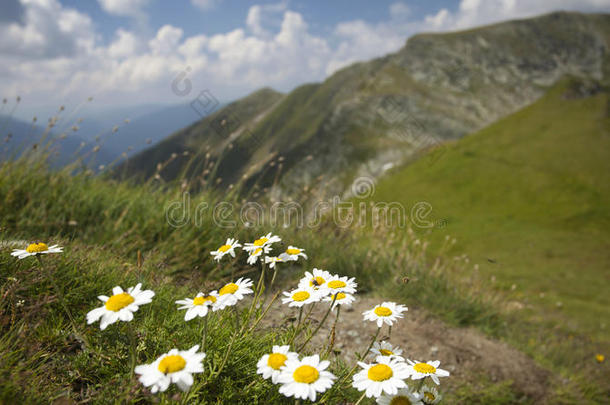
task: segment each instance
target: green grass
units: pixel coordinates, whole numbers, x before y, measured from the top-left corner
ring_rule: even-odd
[[[610,119],[609,94],[606,90],[589,97],[574,97],[579,82],[568,80],[558,85],[536,103],[480,131],[452,144],[439,147],[428,156],[393,172],[379,183],[373,197],[374,201],[398,201],[408,207],[425,200],[434,208],[428,219],[445,220],[446,227],[429,231],[432,251],[438,251],[448,233],[458,241],[450,252],[456,255],[467,254],[472,262],[479,265],[478,272],[489,294],[497,293],[523,305],[524,309],[512,311],[508,316],[537,325],[531,332],[503,330],[497,332],[525,347],[529,338],[534,340],[528,350],[544,364],[561,368],[567,374],[585,364],[594,364],[593,356],[598,351],[607,352],[610,347],[607,321],[610,317],[610,279],[607,272],[610,267],[610,184],[607,177],[610,172]],[[562,353],[569,345],[564,341],[576,337],[581,344]],[[542,331],[558,336],[559,342],[554,342]],[[556,358],[548,358],[551,350],[555,351]]]
[[[182,227],[170,227],[165,216],[168,204],[182,199],[178,190],[147,185],[133,186],[71,170],[49,171],[40,156],[27,156],[21,160],[0,164],[0,197],[4,203],[0,207],[0,331],[0,402],[47,403],[57,400],[104,402],[152,402],[155,398],[131,375],[129,327],[134,327],[138,342],[136,364],[150,362],[173,347],[186,349],[201,341],[201,321],[183,322],[183,313],[176,310],[175,300],[194,295],[197,291],[218,288],[237,272],[257,280],[259,268],[245,265],[243,258],[215,265],[209,253],[231,236],[248,241],[273,229],[269,226],[222,228],[214,223],[212,215],[202,215],[196,224],[194,215],[199,203],[206,202],[211,206],[222,198],[211,192],[193,195],[189,210],[192,219]],[[341,230],[328,221],[315,230],[278,227],[275,231],[288,243],[305,247],[311,260],[285,268],[278,276],[277,284],[288,287],[306,270],[317,267],[358,278],[360,294],[375,293],[390,297],[405,289],[400,282],[389,284],[387,278],[397,278],[405,271],[419,278],[406,289],[413,292],[403,299],[406,304],[436,305],[437,312],[459,324],[482,324],[482,317],[493,316],[494,310],[467,292],[448,287],[441,275],[428,274],[425,253],[413,243],[413,238],[393,237],[397,249],[387,250],[390,236],[382,235],[374,242],[355,230]],[[277,388],[256,375],[256,361],[274,344],[286,343],[294,331],[290,322],[278,329],[255,328],[250,334],[238,334],[231,346],[234,333],[232,311],[222,311],[211,318],[204,376],[195,377],[196,384],[182,400],[206,403],[293,403],[278,394]],[[96,296],[109,293],[114,285],[133,286],[138,282],[157,293],[152,304],[141,307],[132,323],[115,323],[102,332],[97,325],[85,326],[85,313],[101,305]],[[10,250],[34,240],[50,241],[65,246],[65,254],[43,256],[44,272],[34,258],[18,260],[9,255]],[[360,395],[348,385],[332,391],[326,403],[355,401]],[[336,358],[331,369],[339,376],[345,373],[348,359]],[[61,304],[61,295],[76,320],[77,334],[73,330]],[[164,402],[172,399],[178,392],[175,388],[160,397]],[[240,319],[245,323],[248,300],[240,308]],[[484,384],[472,390],[473,396],[488,389]],[[221,199],[237,203],[237,196],[228,194]],[[228,353],[226,365],[219,371],[220,365]],[[439,291],[443,292],[443,300],[435,299]],[[60,292],[54,290],[51,279],[58,285]],[[454,263],[440,268],[459,268]],[[314,354],[309,348],[301,354]]]
[[[74,170],[49,171],[40,155],[0,164],[0,297],[0,402],[48,403],[57,400],[104,402],[125,401],[144,403],[155,401],[129,371],[130,342],[125,324],[114,324],[101,333],[96,325],[85,326],[85,313],[99,305],[96,295],[107,294],[114,285],[128,287],[140,282],[157,293],[152,304],[142,307],[132,323],[138,336],[137,364],[151,361],[174,346],[185,350],[201,340],[201,322],[184,322],[173,301],[222,285],[234,273],[257,279],[259,271],[236,259],[217,267],[209,253],[231,236],[248,241],[272,230],[288,243],[304,247],[311,260],[285,268],[278,276],[277,285],[289,286],[306,270],[316,267],[357,278],[360,294],[373,294],[425,309],[452,325],[477,327],[494,337],[505,339],[533,356],[540,364],[562,374],[563,380],[551,379],[551,403],[594,402],[606,397],[603,369],[588,366],[603,334],[593,329],[595,316],[607,316],[606,300],[595,307],[585,291],[603,291],[601,246],[607,246],[608,215],[598,208],[607,205],[608,187],[598,176],[609,168],[603,159],[608,139],[599,135],[607,125],[607,95],[567,101],[561,99],[561,87],[537,104],[449,148],[432,167],[425,160],[392,175],[377,187],[377,200],[430,201],[435,218],[450,218],[446,230],[459,239],[451,255],[437,249],[446,232],[435,230],[424,238],[433,240],[434,254],[429,254],[417,233],[388,230],[341,229],[328,220],[315,229],[261,225],[221,228],[213,219],[211,208],[196,216],[197,205],[204,202],[210,207],[223,200],[235,204],[229,219],[239,219],[239,190],[220,193],[207,191],[191,196],[190,219],[180,228],[167,223],[166,208],[183,197],[178,186],[132,185]],[[275,330],[257,328],[251,333],[238,336],[229,350],[233,329],[230,311],[211,318],[205,373],[183,400],[206,403],[287,402],[274,387],[255,374],[256,361],[270,346],[290,339],[291,325]],[[457,390],[444,393],[447,403],[514,403],[528,400],[508,382],[497,382],[464,373]],[[33,259],[18,261],[9,255],[8,241],[50,240],[66,247],[66,254],[44,257],[48,272],[55,278],[76,320],[80,333],[74,334],[48,277]],[[554,282],[557,263],[567,266],[583,262],[585,252],[593,266],[577,268],[583,275],[560,286]],[[505,312],[503,300],[491,298],[497,292],[531,305],[520,312]],[[354,389],[334,390],[328,402],[355,401],[359,395]],[[471,273],[472,264],[451,256],[466,251],[480,266],[481,278]],[[573,294],[562,298],[563,310],[556,310],[552,290]],[[335,374],[346,373],[344,358],[332,363]],[[541,255],[537,244],[550,245],[555,256]],[[548,306],[536,298],[546,282]],[[228,351],[227,363],[219,374],[209,372],[218,369]],[[173,388],[162,400],[171,400],[179,393]],[[584,313],[571,306],[583,301]],[[486,246],[471,251],[482,239]],[[513,187],[499,186],[509,178]],[[412,280],[406,285],[400,281],[406,275]],[[569,134],[577,125],[579,137]],[[246,312],[250,300],[239,308]],[[497,283],[486,281],[493,274]],[[138,252],[144,257],[139,267]],[[82,334],[89,345],[78,339]],[[489,256],[497,265],[485,261]]]

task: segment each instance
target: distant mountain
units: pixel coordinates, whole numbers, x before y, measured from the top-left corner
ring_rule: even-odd
[[[196,111],[189,103],[170,106],[144,105],[121,109],[112,109],[90,114],[83,114],[84,117],[81,122],[76,123],[79,128],[78,133],[87,140],[93,141],[97,139],[102,148],[113,160],[119,158],[124,151],[131,155],[157,143],[171,134],[201,119],[203,111]]]
[[[101,163],[110,161],[112,157],[103,150],[93,151],[95,144],[80,137],[72,131],[66,131],[62,137],[52,130],[47,130],[47,122],[32,121],[28,123],[6,115],[0,115],[0,160],[18,157],[23,152],[34,147],[41,147],[41,140],[46,145],[51,140],[50,153],[50,164],[55,167],[60,167],[73,162],[77,160],[79,156],[84,157],[86,163],[93,167]]]
[[[148,177],[156,173],[158,163],[172,161],[157,174],[168,181],[184,170],[204,183],[214,176],[214,182],[225,186],[246,179],[247,184],[265,187],[277,184],[276,191],[295,195],[306,190],[320,194],[344,193],[356,178],[363,175],[377,177],[390,167],[410,159],[417,152],[481,128],[533,102],[564,75],[593,78],[604,85],[610,76],[610,15],[558,12],[531,19],[511,21],[455,33],[415,35],[398,52],[367,62],[354,64],[337,72],[322,83],[304,85],[285,95],[264,89],[231,104],[130,159],[126,168],[127,173],[137,177]],[[171,158],[185,151],[196,158],[187,165],[188,158]],[[208,170],[211,162],[218,162],[216,170]]]

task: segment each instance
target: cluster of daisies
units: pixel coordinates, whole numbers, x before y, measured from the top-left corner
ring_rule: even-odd
[[[283,262],[297,261],[301,257],[307,260],[307,256],[304,252],[304,250],[294,246],[289,246],[285,251],[278,255],[274,256],[270,255],[272,249],[272,245],[277,242],[281,242],[280,236],[269,234],[262,236],[251,243],[246,243],[242,246],[237,239],[228,238],[225,243],[216,250],[211,252],[214,260],[219,261],[228,254],[234,258],[237,256],[235,250],[241,247],[248,255],[246,262],[251,265],[255,265],[260,260],[269,265],[270,268],[275,268],[276,263]]]
[[[361,399],[374,397],[378,404],[437,404],[441,399],[436,388],[425,383],[428,379],[438,385],[440,377],[449,376],[449,372],[439,368],[440,361],[421,362],[404,359],[401,349],[385,341],[377,342],[382,326],[392,327],[408,309],[393,302],[384,302],[363,313],[363,320],[376,323],[378,329],[366,351],[358,357],[361,361],[370,358],[369,362],[359,361],[352,370],[338,379],[329,369],[331,363],[326,359],[332,347],[332,342],[324,355],[316,354],[300,358],[299,354],[316,334],[332,311],[336,310],[335,326],[342,306],[350,306],[355,300],[357,284],[354,278],[333,274],[325,270],[315,268],[310,272],[306,272],[295,289],[283,292],[282,303],[299,309],[298,324],[288,345],[276,345],[257,362],[257,374],[279,386],[279,392],[287,397],[315,401],[318,395],[336,386],[340,389],[352,379],[351,386],[363,393]],[[308,259],[303,249],[291,246],[279,255],[271,256],[272,244],[282,241],[279,237],[270,233],[250,243],[245,243],[243,249],[248,255],[246,262],[254,266],[260,259],[263,271],[258,286],[253,290],[253,281],[245,277],[228,283],[219,289],[176,301],[177,310],[186,310],[184,317],[186,322],[198,317],[205,319],[204,348],[208,314],[233,306],[253,292],[256,302],[264,288],[264,269],[266,264],[274,270],[277,263]],[[206,354],[199,351],[201,345],[196,345],[187,350],[172,349],[149,364],[132,366],[141,383],[154,393],[166,391],[172,383],[185,392],[194,384],[193,374],[203,373]],[[101,331],[118,321],[131,322],[140,306],[151,303],[155,294],[152,290],[144,290],[139,282],[136,286],[124,290],[119,286],[113,287],[111,296],[101,295],[97,298],[104,304],[86,313],[87,324],[99,322]],[[314,331],[308,335],[296,351],[291,351],[291,345],[295,347],[296,338],[307,329],[305,325],[312,310],[302,319],[304,305],[328,305],[325,316]],[[49,247],[43,243],[33,243],[23,250],[14,250],[12,255],[21,258],[51,253],[62,253],[62,248],[55,245]],[[226,243],[211,253],[218,262],[228,255],[236,259],[236,249],[242,247],[238,240],[229,238]],[[411,387],[406,383],[410,380],[420,380],[418,388]]]
[[[429,378],[438,386],[440,377],[449,376],[449,372],[439,368],[440,361],[424,362],[408,360],[401,356],[402,350],[385,341],[377,342],[376,339],[383,325],[393,326],[408,308],[392,302],[384,302],[363,313],[363,320],[377,323],[378,331],[363,358],[370,353],[374,356],[370,363],[358,362],[357,366],[362,370],[353,375],[351,385],[359,391],[363,392],[362,397],[375,398],[378,404],[436,404],[441,400],[437,389],[424,383],[424,379]],[[315,401],[318,393],[323,393],[333,386],[337,377],[327,370],[330,364],[328,360],[321,360],[318,354],[300,359],[298,353],[291,351],[289,345],[273,346],[271,353],[265,354],[257,364],[257,373],[279,386],[279,392],[286,396]],[[339,305],[351,305],[354,300],[357,286],[353,278],[341,277],[319,269],[314,269],[312,273],[306,272],[305,277],[300,280],[298,288],[289,292],[284,292],[283,303],[298,307],[322,301],[331,301],[329,311]],[[407,383],[408,379],[421,380],[418,388],[410,388]],[[347,375],[348,378],[354,372],[355,368]]]

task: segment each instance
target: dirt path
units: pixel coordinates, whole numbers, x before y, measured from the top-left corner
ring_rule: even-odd
[[[482,375],[486,375],[493,382],[512,381],[514,390],[526,395],[536,403],[543,402],[550,380],[550,374],[539,366],[528,356],[502,342],[490,339],[475,329],[451,327],[427,314],[424,310],[410,308],[392,329],[391,343],[403,349],[403,357],[421,361],[441,360],[441,368],[451,371],[451,377],[443,380],[442,387],[454,388],[467,381],[474,382]],[[349,309],[342,309],[336,332],[335,349],[339,355],[351,362],[355,361],[355,352],[365,350],[377,328],[375,323],[363,321],[362,312],[382,303],[379,299],[361,296]],[[268,317],[262,327],[276,328],[284,326],[298,314],[298,310],[279,303],[279,298],[270,312],[278,315],[272,319]],[[332,312],[318,334],[306,347],[310,350],[325,350],[334,318]],[[315,325],[322,319],[328,307],[319,305],[312,313]],[[383,327],[382,334],[387,336],[387,327]]]

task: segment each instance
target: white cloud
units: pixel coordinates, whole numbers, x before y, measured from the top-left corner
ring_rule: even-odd
[[[402,2],[397,2],[390,5],[390,15],[392,19],[399,20],[403,20],[410,16],[411,12],[411,11],[407,4],[406,4]]]
[[[110,14],[120,16],[139,17],[143,14],[143,9],[149,2],[149,0],[98,0],[99,3],[103,10]]]
[[[88,52],[94,45],[94,37],[92,20],[86,14],[80,13],[72,9],[64,9],[57,0],[23,0],[22,5],[25,10],[23,18],[23,24],[16,22],[0,25],[0,56],[27,54],[31,58],[49,58],[74,55]]]
[[[206,11],[211,9],[215,7],[221,1],[219,0],[191,0],[191,4],[201,10]]]
[[[315,34],[303,15],[290,9],[285,2],[251,6],[242,27],[209,36],[201,34],[186,37],[182,28],[170,25],[161,26],[152,36],[146,36],[140,31],[118,29],[109,43],[104,42],[89,16],[63,5],[58,0],[21,0],[23,9],[21,21],[0,21],[0,93],[2,97],[20,95],[32,102],[59,104],[71,101],[79,102],[94,94],[99,103],[149,103],[188,102],[204,89],[210,89],[219,99],[227,100],[241,96],[262,86],[271,86],[281,90],[288,90],[301,83],[322,80],[337,70],[353,62],[370,59],[398,50],[409,35],[420,31],[456,29],[493,21],[500,13],[509,17],[518,17],[581,5],[588,10],[610,9],[610,0],[544,0],[533,2],[522,0],[462,0],[457,11],[442,10],[415,21],[405,3],[393,3],[387,10],[387,20],[373,24],[363,20],[344,21],[335,25],[330,33],[324,37]],[[119,7],[110,0],[103,0],[113,13],[132,16],[142,11],[146,0],[124,2]],[[178,75],[186,73],[194,91],[183,99],[172,92],[171,85]]]
[[[475,26],[497,22],[503,20],[529,17],[558,10],[575,11],[610,11],[610,0],[483,0],[461,0],[457,11],[452,12],[444,8],[433,14],[425,17],[423,29],[448,30],[463,29]]]
[[[271,36],[270,28],[275,28],[274,24],[282,14],[283,12],[287,10],[287,5],[284,1],[283,2],[275,3],[260,5],[254,5],[249,8],[246,20],[246,25],[254,35],[261,36]]]
[[[163,25],[158,31],[156,37],[148,43],[153,54],[162,55],[167,55],[175,52],[183,35],[183,30],[179,28],[168,25]]]
[[[116,31],[116,38],[108,47],[108,54],[110,58],[115,58],[117,59],[126,58],[136,53],[139,47],[139,39],[131,32],[120,29]]]

